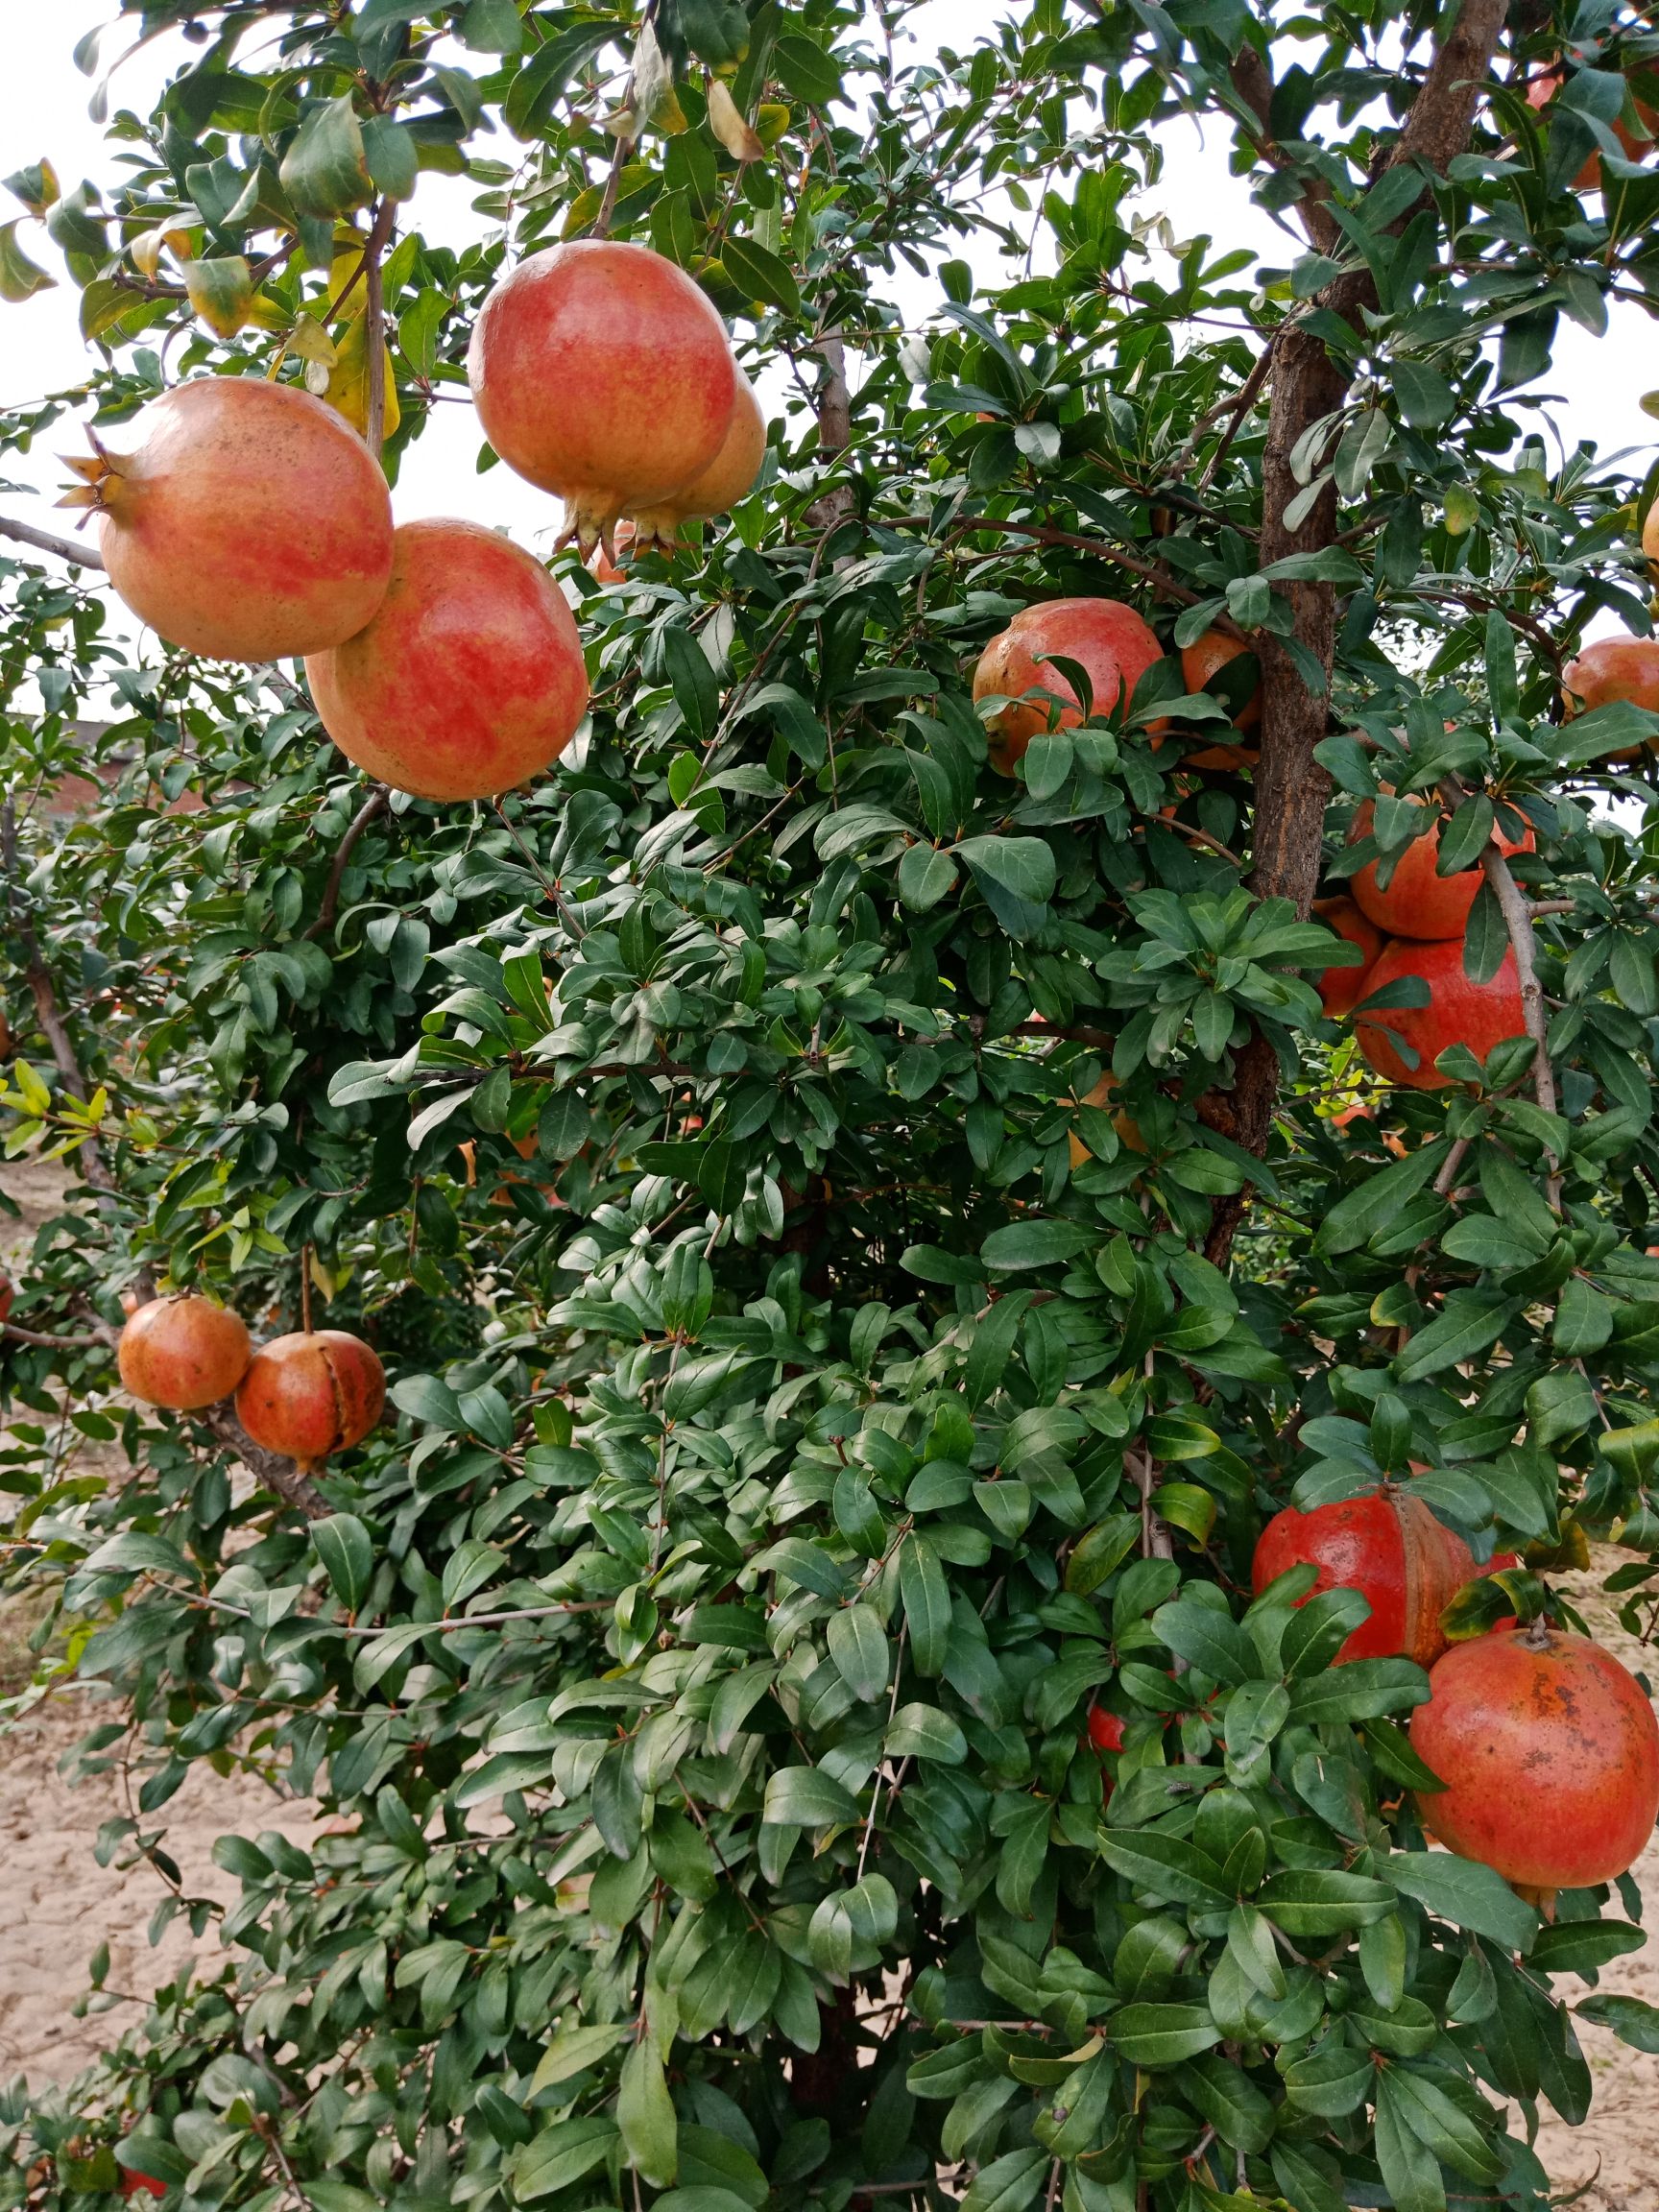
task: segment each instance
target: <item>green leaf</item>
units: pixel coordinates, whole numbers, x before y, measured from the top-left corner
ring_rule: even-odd
[[[1528,1952],[1539,1928],[1539,1917],[1491,1867],[1446,1853],[1394,1853],[1382,1863],[1386,1878],[1395,1887],[1439,1916],[1500,1944],[1508,1951]]]
[[[365,1525],[353,1515],[342,1512],[311,1523],[310,1537],[337,1596],[347,1613],[355,1614],[366,1598],[373,1575],[375,1559],[373,1542]]]
[[[1419,2138],[1413,2126],[1414,2108],[1400,2095],[1392,2069],[1383,2074],[1379,2083],[1375,2137],[1376,2154],[1385,2187],[1396,2212],[1446,2212],[1446,2195],[1437,2157]]]
[[[9,303],[20,303],[43,289],[54,288],[57,280],[31,261],[18,243],[19,219],[0,226],[0,299]]]
[[[860,1817],[857,1802],[842,1785],[815,1767],[787,1767],[772,1772],[765,1789],[763,1818],[772,1824],[812,1828],[854,1825]]]
[[[1033,905],[1044,905],[1053,894],[1056,881],[1056,866],[1053,851],[1045,840],[1032,837],[977,836],[964,840],[954,848],[956,857],[965,862],[976,878],[984,878]]]
[[[1379,1229],[1396,1217],[1407,1200],[1431,1181],[1446,1158],[1450,1141],[1437,1140],[1387,1167],[1368,1174],[1363,1184],[1329,1211],[1314,1237],[1314,1252],[1332,1257],[1362,1247]]]
[[[512,2164],[515,2198],[526,2202],[570,2188],[605,2164],[619,2136],[616,2123],[605,2116],[561,2120],[544,2129],[517,2154]]]
[[[830,1657],[847,1685],[861,1701],[872,1702],[887,1695],[891,1660],[889,1642],[873,1606],[856,1602],[832,1614],[827,1625],[827,1641]]]
[[[1121,2007],[1110,2015],[1105,2028],[1111,2041],[1130,2065],[1150,2069],[1171,2066],[1193,2057],[1221,2041],[1223,2032],[1205,2007],[1189,2004],[1136,2003]]]
[[[365,156],[364,133],[355,111],[353,96],[348,92],[311,108],[280,162],[279,177],[283,188],[299,214],[316,218],[333,218],[369,204],[375,189]]]
[[[1427,1702],[1430,1693],[1427,1673],[1412,1661],[1396,1658],[1354,1661],[1294,1683],[1291,1692],[1291,1719],[1300,1724],[1312,1725],[1373,1719]]]
[[[752,237],[728,233],[721,243],[720,258],[730,280],[752,299],[779,308],[791,317],[801,314],[801,299],[796,277],[780,255]]]
[[[1160,1607],[1151,1617],[1151,1626],[1167,1648],[1214,1681],[1229,1684],[1242,1683],[1261,1671],[1250,1637],[1229,1615],[1213,1606],[1185,1599]]]
[[[1448,1294],[1445,1310],[1412,1337],[1394,1362],[1393,1372],[1401,1382],[1418,1382],[1470,1359],[1496,1341],[1518,1314],[1522,1303],[1495,1290],[1466,1290]]]
[[[1322,1938],[1379,1921],[1397,1909],[1388,1883],[1334,1869],[1309,1868],[1286,1871],[1269,1877],[1256,1896],[1259,1909],[1289,1936]]]
[[[912,1531],[904,1540],[898,1554],[901,1596],[909,1635],[911,1660],[918,1673],[926,1677],[937,1677],[944,1670],[950,1624],[950,1593],[936,1551],[927,1538]]]
[[[959,1766],[968,1756],[968,1743],[959,1726],[938,1708],[925,1703],[911,1703],[899,1707],[883,1735],[882,1747],[887,1756],[911,1757]]]
[[[989,1234],[980,1249],[985,1267],[1002,1273],[1056,1264],[1074,1257],[1094,1240],[1090,1231],[1075,1222],[1048,1219],[1028,1219],[1011,1223]]]
[[[960,2200],[960,2212],[1021,2212],[1035,2200],[1051,2156],[1045,2147],[1019,2149],[998,2158],[978,2171]]]
[[[1139,1889],[1168,1900],[1209,1911],[1228,1911],[1235,1899],[1223,1882],[1221,1866],[1190,1840],[1153,1830],[1130,1831],[1109,1829],[1101,1831],[1098,1839],[1099,1854],[1113,1869]]]
[[[628,2022],[564,2029],[551,2039],[537,2067],[531,2083],[532,2095],[575,2077],[599,2062],[633,2032]],[[524,2194],[521,2182],[517,2193]]]
[[[1575,2008],[1578,2016],[1607,2029],[1631,2048],[1649,2054],[1659,2054],[1659,2008],[1634,1997],[1610,1992],[1595,1994],[1579,2003]]]
[[[666,2081],[663,2061],[653,2039],[636,2042],[623,2060],[617,2097],[616,2124],[628,2164],[655,2188],[669,2188],[678,2176],[678,2123]]]

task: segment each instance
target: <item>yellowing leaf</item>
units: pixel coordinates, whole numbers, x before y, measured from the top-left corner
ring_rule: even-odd
[[[196,313],[221,339],[234,336],[247,322],[253,293],[251,271],[244,255],[230,255],[185,262],[181,271],[189,302]]]
[[[1444,509],[1447,531],[1455,538],[1467,533],[1479,518],[1479,503],[1476,493],[1466,486],[1455,485],[1449,488],[1444,496]]]
[[[135,268],[147,278],[155,280],[157,276],[162,252],[169,250],[181,261],[187,258],[190,245],[190,233],[182,228],[163,225],[138,234],[129,241],[127,251]]]
[[[320,395],[363,436],[367,435],[369,405],[368,351],[366,318],[359,317],[347,325],[334,341],[335,353]],[[383,435],[389,438],[399,425],[400,413],[390,350],[383,345],[385,394]],[[308,363],[307,385],[312,389],[311,367]]]
[[[726,83],[717,77],[709,84],[708,110],[709,126],[720,142],[738,162],[745,163],[762,158],[765,151],[760,139],[745,119]]]
[[[57,280],[33,263],[23,252],[16,238],[20,219],[0,227],[0,299],[11,303],[20,303],[40,290],[53,287]]]

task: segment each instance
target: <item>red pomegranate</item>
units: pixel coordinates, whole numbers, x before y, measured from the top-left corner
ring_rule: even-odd
[[[118,2194],[125,2200],[145,2192],[157,2199],[164,2198],[167,2193],[167,2184],[159,2179],[120,2163],[118,2158]]]
[[[15,1296],[15,1286],[8,1275],[0,1274],[0,1326],[8,1320],[13,1305]]]
[[[250,1437],[269,1450],[310,1465],[358,1442],[377,1426],[385,1400],[385,1374],[374,1351],[359,1337],[337,1330],[284,1334],[257,1350],[236,1393],[236,1414]]]
[[[1203,691],[1219,670],[1254,650],[1246,640],[1214,630],[1203,633],[1194,642],[1181,650],[1184,689],[1190,694]],[[1260,756],[1256,746],[1211,743],[1186,754],[1187,764],[1199,769],[1230,770],[1256,763]],[[1260,681],[1233,719],[1233,727],[1241,732],[1254,731],[1261,721],[1262,690]]]
[[[1398,856],[1387,890],[1378,888],[1376,861],[1369,863],[1350,879],[1350,895],[1371,921],[1387,935],[1430,941],[1462,938],[1483,878],[1479,865],[1443,878],[1435,873],[1441,829],[1438,825],[1426,835],[1418,838]],[[1373,809],[1368,802],[1358,810],[1349,833],[1349,843],[1356,843],[1372,832]],[[1528,826],[1518,843],[1495,831],[1499,851],[1505,856],[1534,848],[1533,830]]]
[[[131,452],[105,451],[70,464],[86,481],[69,499],[95,509],[103,555],[113,587],[128,607],[171,644],[209,658],[264,661],[316,653],[341,643],[370,620],[384,595],[393,565],[393,527],[387,481],[367,446],[333,409],[302,390],[255,376],[202,378],[174,388],[147,405],[133,423],[140,441]]]
[[[1531,80],[1527,86],[1527,102],[1534,111],[1541,112],[1548,108],[1562,84],[1562,70],[1557,67],[1546,70]],[[1599,152],[1592,152],[1573,180],[1574,191],[1597,190],[1602,183],[1601,161]],[[1613,131],[1628,159],[1642,160],[1653,142],[1638,138],[1622,120],[1614,120]],[[1640,120],[1651,132],[1659,124],[1659,116],[1645,103],[1638,100],[1635,104]]]
[[[1482,1062],[1497,1044],[1525,1031],[1518,975],[1512,951],[1506,950],[1497,974],[1485,984],[1477,984],[1465,974],[1461,941],[1389,943],[1366,974],[1366,995],[1378,993],[1387,984],[1407,976],[1418,976],[1428,984],[1431,998],[1427,1007],[1387,1009],[1357,1018],[1357,1036],[1364,1057],[1379,1074],[1396,1085],[1427,1090],[1445,1088],[1449,1079],[1434,1067],[1436,1057],[1454,1044],[1464,1044]],[[1404,1040],[1417,1055],[1417,1067],[1409,1069],[1387,1031]]]
[[[1352,899],[1339,896],[1314,902],[1310,911],[1338,936],[1360,950],[1365,956],[1363,966],[1331,966],[1314,979],[1326,1015],[1334,1018],[1347,1015],[1369,989],[1369,971],[1384,948],[1384,937]]]
[[[565,597],[540,562],[497,533],[467,521],[439,519],[407,523],[397,530],[393,577],[378,614],[342,647],[306,660],[306,671],[324,726],[343,753],[370,774],[424,799],[453,801],[495,796],[541,773],[565,749],[586,710],[589,687],[578,630]]]
[[[1626,636],[1595,640],[1562,670],[1561,682],[1569,713],[1575,715],[1614,702],[1627,702],[1649,711],[1659,711],[1659,638]],[[1651,556],[1659,551],[1659,506],[1656,502],[1644,534],[1644,547]],[[1617,760],[1639,760],[1649,747],[1641,745],[1610,756]],[[1655,533],[1655,546],[1648,548],[1648,529]]]
[[[765,456],[768,427],[757,397],[746,377],[738,373],[731,420],[722,445],[713,461],[692,482],[667,499],[636,513],[634,536],[637,545],[674,544],[679,524],[689,519],[710,517],[730,511],[752,489]]]
[[[528,481],[565,498],[567,530],[588,549],[624,514],[656,508],[697,481],[718,457],[731,423],[739,376],[720,316],[694,280],[676,265],[638,244],[579,239],[530,255],[500,280],[489,296],[474,326],[469,359],[469,379],[486,436],[500,457]]]
[[[1048,704],[1024,700],[1022,694],[1039,686],[1060,699],[1059,726],[1076,726],[1083,718],[1075,690],[1046,657],[1054,653],[1076,661],[1090,675],[1094,717],[1106,718],[1163,652],[1155,634],[1132,607],[1108,599],[1077,598],[1040,603],[1024,610],[984,648],[974,673],[974,698],[1001,693],[1010,701],[992,724],[991,759],[998,772],[1010,776],[1034,736],[1049,727]]]
[[[1092,1706],[1088,1714],[1087,1736],[1090,1743],[1096,1752],[1115,1752],[1121,1749],[1124,1736],[1124,1723],[1118,1716],[1096,1704]]]
[[[602,585],[613,586],[627,582],[627,571],[618,565],[631,550],[635,540],[635,525],[631,519],[622,519],[616,526],[613,534],[609,552],[603,543],[595,544],[589,553],[586,564],[591,575]]]
[[[1431,1671],[1430,1698],[1410,1719],[1410,1745],[1447,1787],[1418,1799],[1425,1828],[1456,1854],[1490,1865],[1516,1886],[1533,1892],[1594,1887],[1623,1873],[1643,1851],[1659,1815],[1659,1724],[1639,1684],[1616,1658],[1594,1642],[1536,1625],[1523,1631],[1496,1632],[1453,1647]]]
[[[1268,1523],[1258,1541],[1252,1564],[1252,1583],[1258,1596],[1280,1575],[1306,1561],[1319,1570],[1310,1597],[1333,1588],[1357,1588],[1370,1602],[1371,1617],[1349,1635],[1333,1663],[1403,1654],[1427,1667],[1447,1647],[1438,1618],[1450,1599],[1473,1575],[1474,1566],[1467,1545],[1416,1498],[1392,1488],[1306,1511],[1285,1508]]]
[[[252,1355],[248,1330],[238,1314],[203,1296],[190,1294],[153,1300],[136,1308],[123,1327],[116,1357],[122,1383],[131,1395],[151,1405],[181,1411],[198,1410],[227,1398],[243,1379]]]

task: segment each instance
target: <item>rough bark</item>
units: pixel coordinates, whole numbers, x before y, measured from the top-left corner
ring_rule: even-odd
[[[228,1447],[261,1484],[268,1488],[310,1521],[325,1517],[331,1508],[299,1463],[265,1449],[247,1436],[228,1399],[207,1408],[201,1418],[222,1443]]]

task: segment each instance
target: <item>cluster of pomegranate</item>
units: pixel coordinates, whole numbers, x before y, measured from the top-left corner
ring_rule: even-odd
[[[1642,1852],[1659,1816],[1659,1723],[1640,1684],[1615,1657],[1588,1639],[1545,1627],[1506,1625],[1449,1648],[1440,1615],[1458,1590],[1475,1577],[1517,1563],[1506,1554],[1477,1568],[1466,1544],[1413,1495],[1387,1488],[1304,1513],[1288,1507],[1270,1520],[1255,1551],[1251,1578],[1258,1595],[1287,1570],[1307,1562],[1318,1570],[1313,1589],[1357,1588],[1370,1603],[1371,1617],[1346,1639],[1333,1663],[1402,1654],[1430,1670],[1431,1698],[1412,1715],[1411,1745],[1446,1787],[1420,1794],[1420,1815],[1429,1832],[1460,1856],[1483,1862],[1542,1904],[1558,1888],[1594,1887],[1623,1874]]]
[[[1470,915],[1484,876],[1479,866],[1438,876],[1439,827],[1410,844],[1397,861],[1386,890],[1378,883],[1378,863],[1370,862],[1352,878],[1347,895],[1315,902],[1313,910],[1336,934],[1364,953],[1363,966],[1331,967],[1317,979],[1321,1001],[1330,1016],[1348,1016],[1359,1001],[1405,977],[1419,977],[1431,993],[1426,1006],[1389,1008],[1356,1022],[1359,1046],[1372,1068],[1389,1083],[1421,1090],[1444,1088],[1449,1080],[1433,1063],[1453,1044],[1464,1044],[1482,1061],[1497,1044],[1525,1030],[1518,974],[1511,950],[1489,981],[1476,984],[1464,971],[1464,945]],[[1530,828],[1516,841],[1495,830],[1493,839],[1503,855],[1533,849]],[[1372,807],[1359,808],[1349,836],[1356,843],[1371,831]],[[1395,1038],[1416,1054],[1416,1066],[1409,1066]]]
[[[152,1301],[135,1309],[122,1332],[117,1354],[121,1381],[130,1394],[150,1405],[178,1411],[199,1411],[234,1395],[235,1411],[248,1436],[262,1447],[309,1467],[360,1441],[377,1426],[385,1400],[385,1377],[373,1349],[354,1334],[331,1330],[296,1332],[255,1349],[239,1315],[200,1294],[183,1294]]]
[[[115,454],[96,439],[67,502],[93,510],[110,583],[130,609],[170,643],[210,658],[258,661],[302,657],[321,719],[340,751],[370,775],[419,797],[446,802],[494,797],[544,772],[569,743],[587,709],[589,683],[570,605],[538,560],[494,531],[452,517],[394,524],[388,484],[373,453],[339,410],[298,387],[250,375],[203,378],[172,389],[143,409],[133,450]],[[530,256],[494,287],[474,328],[469,370],[480,419],[494,448],[520,475],[566,498],[566,534],[609,546],[624,515],[637,543],[671,542],[679,522],[723,512],[752,487],[765,451],[765,421],[711,303],[685,273],[651,251],[632,244],[581,240]]]

